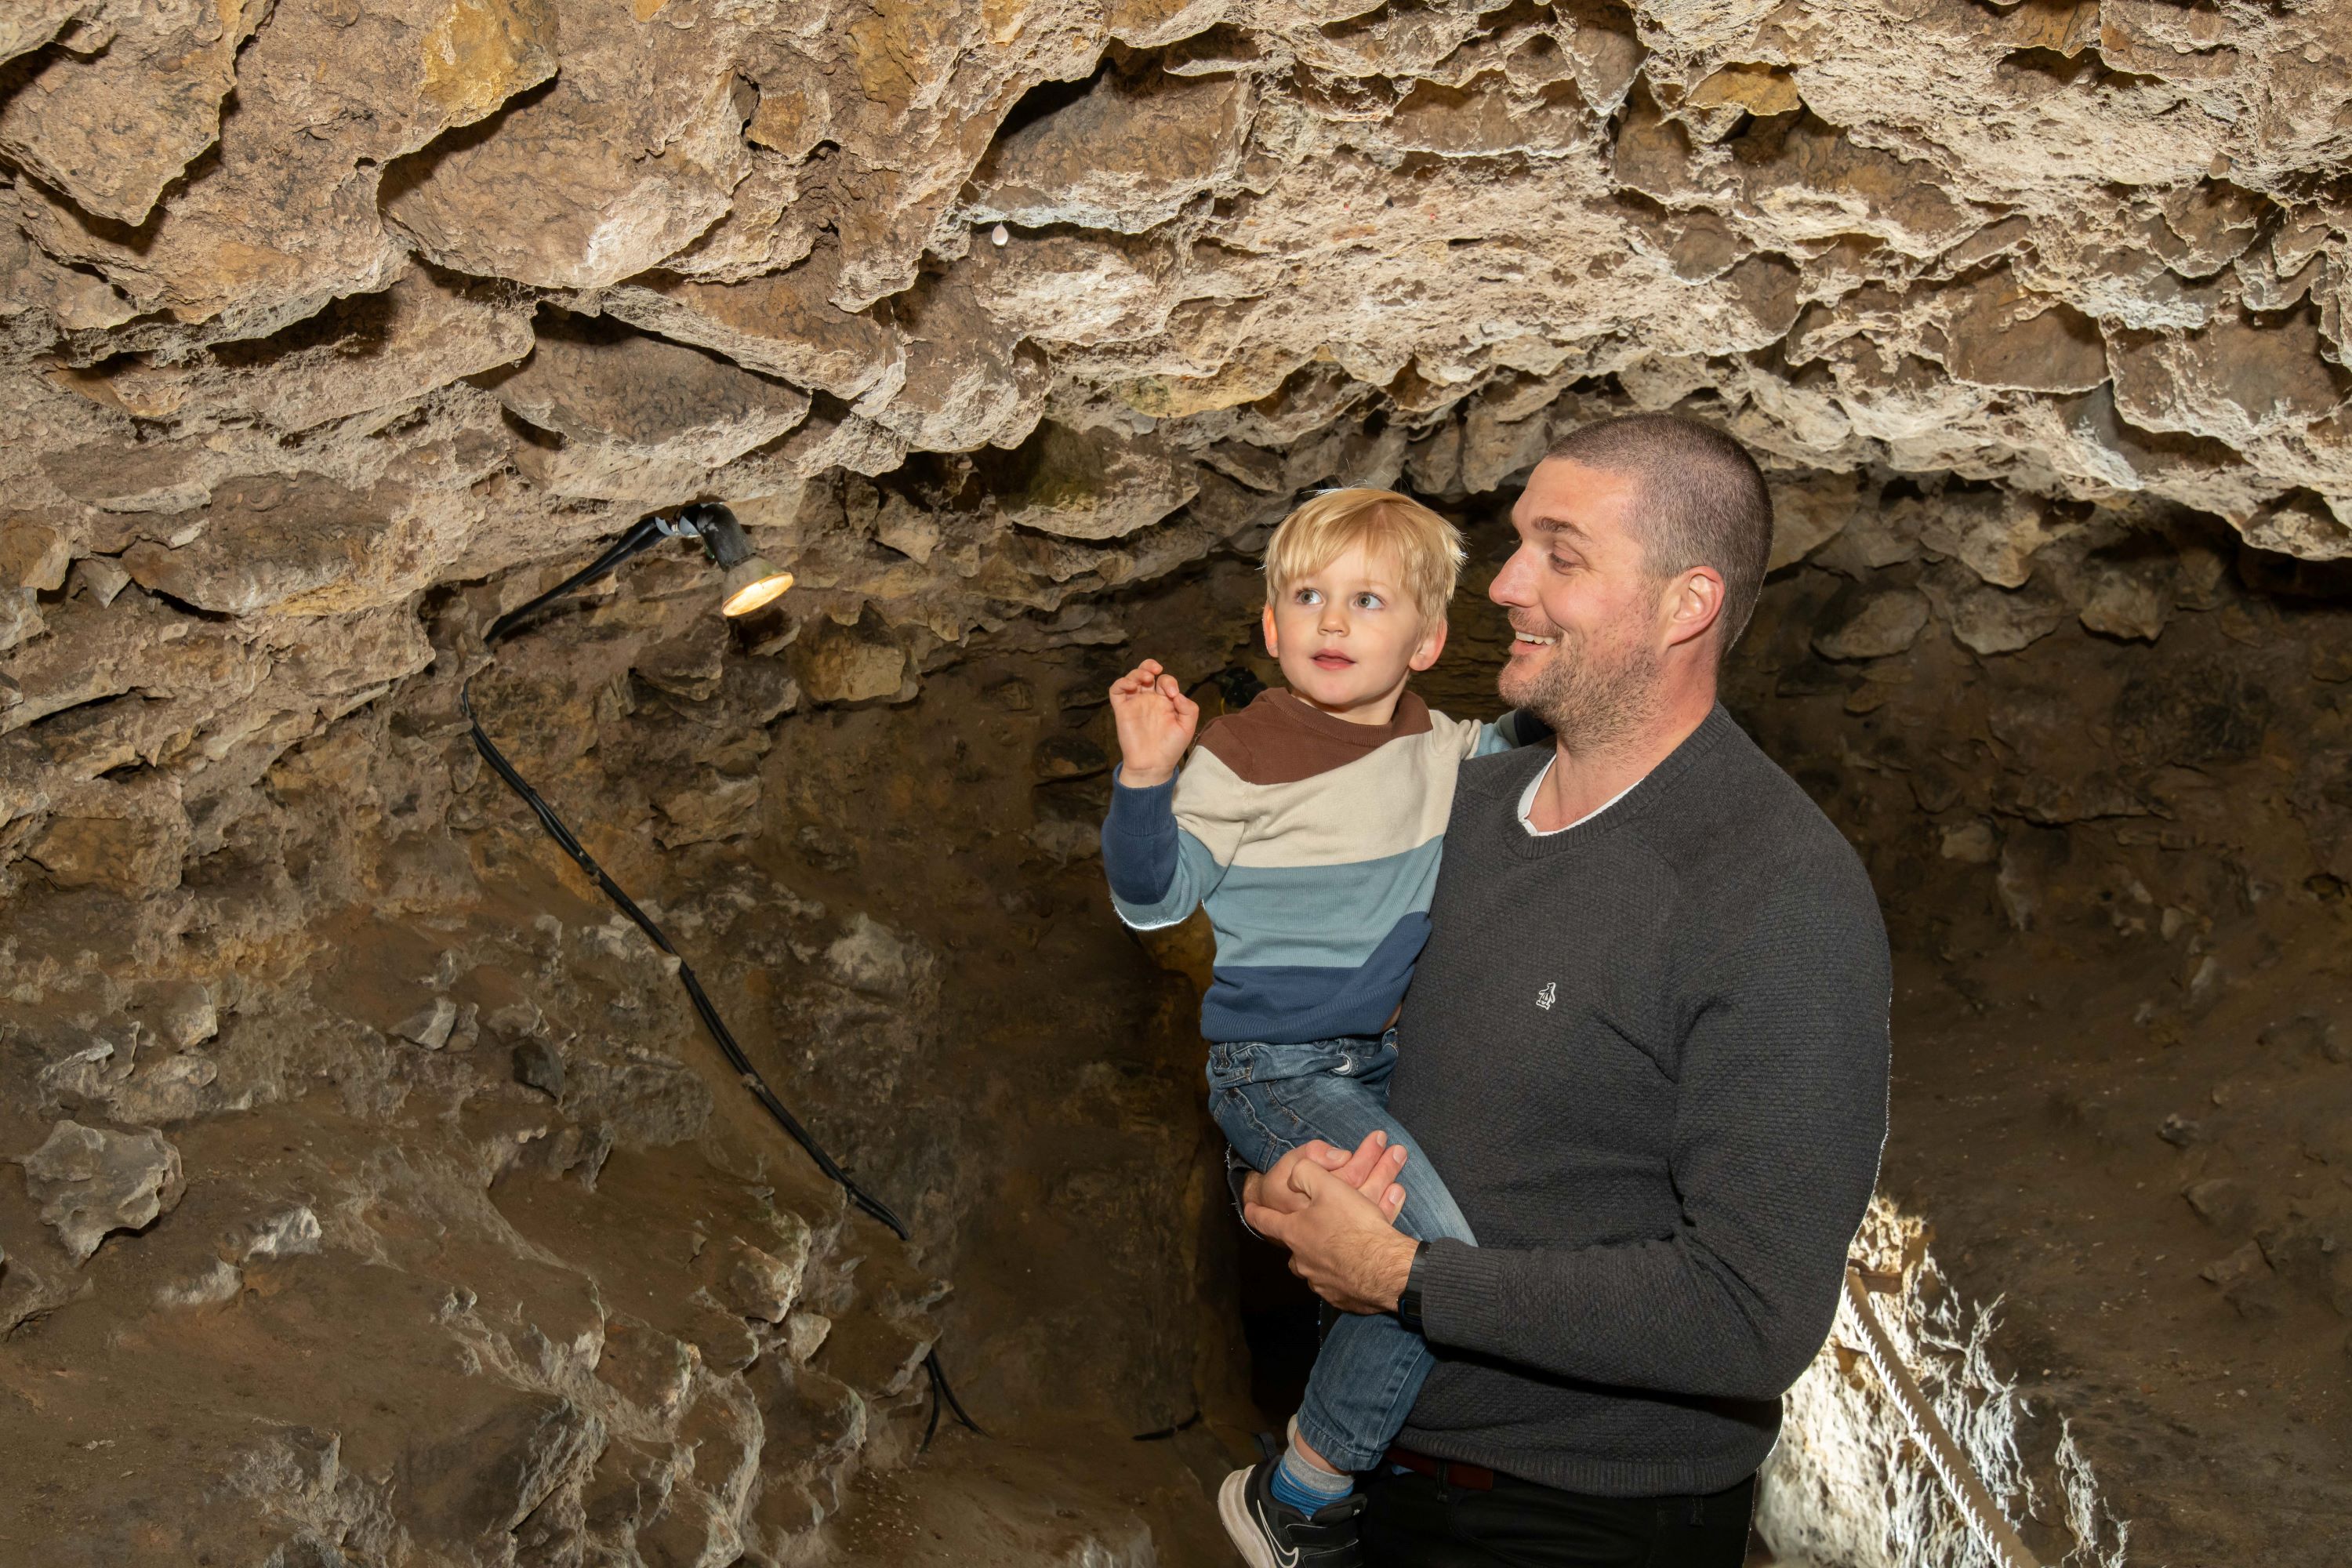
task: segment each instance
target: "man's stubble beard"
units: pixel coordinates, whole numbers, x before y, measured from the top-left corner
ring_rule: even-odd
[[[1569,752],[1601,750],[1640,728],[1657,708],[1664,677],[1662,656],[1631,627],[1614,646],[1596,646],[1591,639],[1561,628],[1559,642],[1534,670],[1522,672],[1507,664],[1497,687],[1504,700],[1542,718]]]

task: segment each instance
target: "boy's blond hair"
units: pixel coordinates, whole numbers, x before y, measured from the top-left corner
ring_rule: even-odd
[[[1321,491],[1291,512],[1276,528],[1267,545],[1264,563],[1270,603],[1278,599],[1299,579],[1323,568],[1351,546],[1361,545],[1368,559],[1384,559],[1400,573],[1404,589],[1427,621],[1444,616],[1466,555],[1459,531],[1446,520],[1410,497],[1387,490],[1359,488]]]

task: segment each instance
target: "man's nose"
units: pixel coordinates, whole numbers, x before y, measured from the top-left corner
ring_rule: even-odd
[[[1528,607],[1535,602],[1530,587],[1531,569],[1525,546],[1514,552],[1490,584],[1488,595],[1491,601],[1506,607]]]

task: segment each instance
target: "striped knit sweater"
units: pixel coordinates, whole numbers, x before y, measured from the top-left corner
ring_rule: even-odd
[[[1208,1040],[1291,1043],[1381,1033],[1400,1004],[1429,932],[1428,910],[1458,771],[1465,758],[1508,750],[1534,722],[1515,712],[1486,725],[1447,718],[1407,691],[1388,725],[1370,726],[1330,716],[1282,689],[1265,690],[1246,709],[1211,723],[1176,780],[1148,789],[1117,784],[1101,837],[1106,870],[1118,916],[1136,930],[1172,925],[1204,905],[1215,933],[1216,959],[1201,1020]]]

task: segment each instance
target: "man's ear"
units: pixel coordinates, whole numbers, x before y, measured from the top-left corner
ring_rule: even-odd
[[[1719,572],[1712,567],[1700,564],[1678,574],[1668,583],[1661,605],[1666,646],[1673,647],[1703,637],[1720,617],[1725,599],[1725,585]]]
[[[1446,643],[1449,628],[1446,617],[1441,613],[1427,629],[1409,661],[1409,668],[1416,672],[1427,671],[1437,661]]]
[[[1269,603],[1262,611],[1262,636],[1268,656],[1279,659],[1277,626],[1273,605]]]

